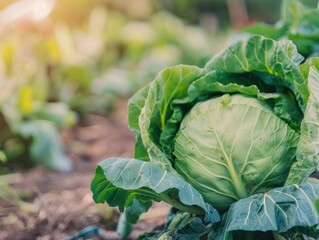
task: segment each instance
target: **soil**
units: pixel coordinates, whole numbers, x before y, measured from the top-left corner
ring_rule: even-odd
[[[100,227],[99,236],[92,237],[86,239],[120,239],[114,230],[119,216],[119,211],[104,204],[95,204],[92,199],[92,194],[90,190],[90,185],[96,166],[100,161],[109,157],[132,157],[133,153],[135,140],[134,135],[127,127],[127,99],[122,99],[115,104],[115,111],[107,116],[89,115],[85,123],[70,130],[65,130],[60,134],[66,150],[74,162],[74,170],[70,173],[56,172],[37,166],[25,171],[6,176],[13,179],[15,189],[19,189],[20,196],[24,196],[21,201],[14,205],[4,202],[0,202],[0,239],[17,240],[58,240],[65,239],[92,225]],[[139,233],[148,232],[164,223],[166,214],[169,210],[169,206],[162,204],[156,204],[148,213],[144,214],[132,233],[131,238],[135,238]]]

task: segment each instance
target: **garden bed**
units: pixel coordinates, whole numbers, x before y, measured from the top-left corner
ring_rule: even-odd
[[[62,173],[48,170],[38,166],[21,173],[14,175],[16,188],[27,190],[24,200],[27,204],[23,204],[23,209],[4,202],[0,204],[0,239],[42,240],[47,239],[64,239],[91,225],[97,225],[104,229],[111,231],[115,229],[119,214],[117,209],[112,209],[104,205],[98,205],[93,202],[90,185],[97,163],[105,158],[113,156],[129,157],[133,156],[134,142],[134,135],[127,127],[127,99],[122,99],[117,102],[114,112],[108,116],[90,115],[85,122],[71,130],[64,131],[61,135],[67,150],[74,163],[74,170],[70,173]],[[165,214],[169,208],[165,205],[158,205],[159,209],[149,212],[136,227],[136,231],[149,231],[164,222]]]

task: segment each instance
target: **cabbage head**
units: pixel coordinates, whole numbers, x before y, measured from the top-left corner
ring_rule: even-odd
[[[183,119],[175,140],[174,153],[176,171],[179,173],[201,193],[205,200],[218,209],[228,208],[232,203],[240,199],[245,198],[255,193],[262,193],[276,187],[284,185],[291,166],[295,159],[296,150],[299,137],[299,133],[293,129],[285,122],[275,115],[270,107],[257,99],[236,93],[235,95],[225,95],[197,103]]]
[[[197,236],[208,233],[208,239],[258,239],[260,238],[240,236],[244,232],[273,232],[281,235],[282,239],[291,239],[296,232],[319,238],[319,215],[316,207],[319,196],[319,184],[309,176],[318,171],[319,159],[319,73],[316,67],[317,58],[304,60],[292,42],[287,40],[277,41],[257,35],[253,35],[232,44],[215,56],[202,68],[194,66],[181,65],[165,69],[159,73],[155,79],[135,94],[129,101],[129,126],[136,135],[136,141],[134,158],[111,158],[103,161],[98,165],[91,187],[95,201],[119,207],[123,214],[124,222],[135,223],[140,214],[148,210],[153,201],[165,201],[183,213],[182,219],[188,214],[187,220],[175,222],[166,234],[185,234],[191,232]],[[204,225],[200,229],[199,222]]]

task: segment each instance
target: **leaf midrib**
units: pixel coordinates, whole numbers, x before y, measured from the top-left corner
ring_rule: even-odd
[[[227,164],[230,176],[233,182],[234,189],[239,199],[245,198],[249,196],[249,195],[244,185],[243,184],[241,179],[239,175],[235,169],[234,165],[231,159],[227,154],[221,141],[214,127],[212,127],[212,130],[215,135],[220,148],[225,159]]]

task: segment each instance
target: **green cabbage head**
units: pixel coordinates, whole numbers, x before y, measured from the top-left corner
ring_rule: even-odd
[[[297,145],[299,137],[299,133],[293,129],[284,121],[275,115],[272,109],[263,102],[257,99],[240,94],[230,95],[226,94],[220,97],[213,98],[196,104],[186,115],[182,121],[180,128],[176,136],[174,149],[175,163],[176,170],[203,195],[204,199],[218,209],[226,209],[234,202],[240,199],[245,198],[255,193],[261,193],[284,184],[286,180],[291,166],[295,159]]]
[[[319,160],[319,73],[317,69],[319,58],[313,58],[305,61],[292,42],[284,40],[279,42],[255,34],[233,44],[215,56],[202,68],[194,66],[181,65],[161,71],[155,79],[135,94],[129,101],[129,127],[135,132],[136,138],[134,158],[113,158],[100,162],[91,186],[95,202],[107,202],[112,206],[117,206],[124,212],[125,222],[136,222],[139,215],[150,207],[152,200],[167,202],[176,208],[193,216],[203,216],[206,223],[214,224],[208,239],[238,240],[247,237],[229,237],[232,231],[269,231],[294,234],[292,229],[308,229],[319,224],[319,215],[314,203],[319,200],[319,184],[315,182],[308,183],[311,174],[318,171]],[[319,228],[315,236],[319,238]],[[189,221],[184,220],[185,227]],[[259,239],[251,237],[246,239]]]

